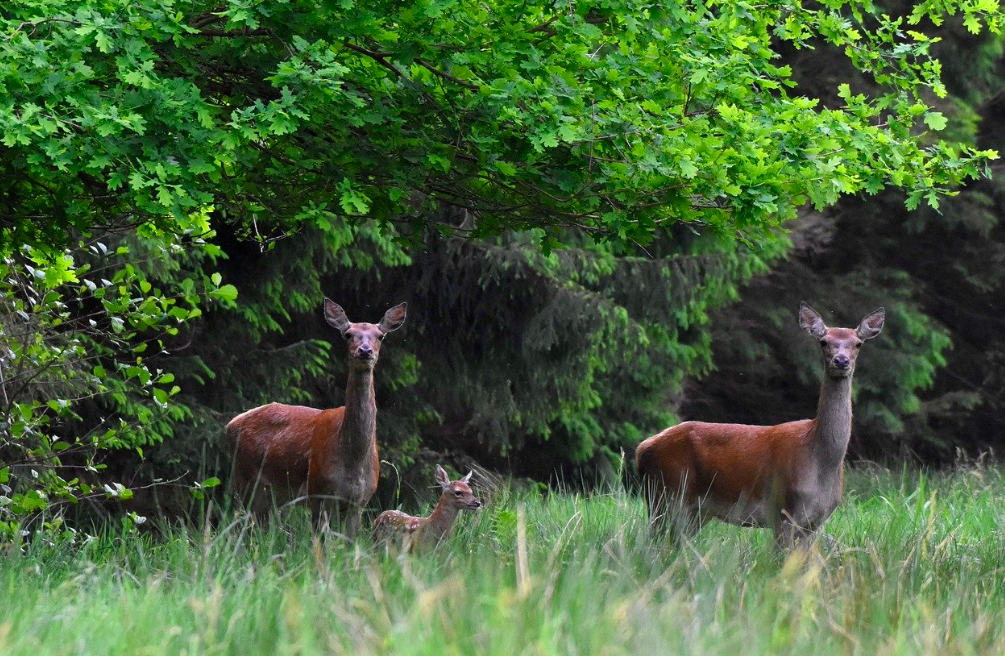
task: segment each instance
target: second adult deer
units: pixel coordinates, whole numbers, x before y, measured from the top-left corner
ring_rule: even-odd
[[[826,327],[820,315],[805,303],[800,303],[799,326],[819,341],[825,370],[816,418],[769,426],[757,426],[689,421],[665,430],[643,441],[636,450],[636,461],[649,506],[651,524],[657,529],[671,523],[678,532],[696,531],[705,517],[714,517],[735,525],[773,527],[778,546],[791,546],[796,539],[808,537],[832,514],[843,495],[843,464],[851,433],[852,411],[852,379],[859,350],[865,340],[878,336],[884,325],[885,311],[881,308],[867,315],[856,329]]]
[[[341,306],[326,298],[324,302],[324,317],[345,339],[348,347],[349,369],[345,406],[326,410],[274,403],[255,408],[235,417],[226,427],[227,436],[235,455],[234,486],[238,495],[251,496],[255,515],[264,519],[272,502],[283,503],[306,493],[316,527],[326,527],[335,513],[346,523],[346,533],[352,537],[358,531],[362,510],[375,492],[379,475],[379,460],[376,442],[376,405],[373,376],[384,336],[402,326],[406,315],[406,303],[390,308],[378,324],[350,322]]]
[[[404,537],[407,550],[434,546],[443,540],[452,528],[460,510],[480,508],[481,502],[474,495],[468,484],[472,475],[471,471],[458,481],[450,481],[446,471],[438,465],[436,469],[436,480],[441,488],[441,495],[437,505],[429,517],[415,517],[396,510],[389,510],[380,514],[373,523],[373,536],[375,543],[398,536]]]

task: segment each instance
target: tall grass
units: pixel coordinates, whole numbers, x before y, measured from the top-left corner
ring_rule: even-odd
[[[641,501],[623,490],[590,496],[556,492],[544,498],[502,490],[491,496],[483,512],[463,515],[451,540],[432,553],[403,557],[371,549],[367,542],[313,541],[302,512],[263,534],[240,517],[203,529],[168,527],[160,536],[106,533],[74,548],[33,543],[25,554],[0,557],[0,654],[39,656],[51,654],[438,654],[800,654],[1005,654],[1005,476],[997,469],[976,468],[936,475],[857,470],[850,476],[846,499],[830,520],[817,547],[807,555],[776,556],[770,534],[710,523],[693,542],[681,546],[649,538]]]

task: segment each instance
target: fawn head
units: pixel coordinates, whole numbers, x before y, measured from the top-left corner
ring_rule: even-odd
[[[441,486],[442,492],[442,497],[449,504],[460,509],[477,509],[482,505],[479,499],[474,496],[471,489],[468,484],[471,478],[473,472],[469,472],[466,476],[456,481],[450,481],[448,474],[441,466],[437,465],[436,470],[436,481]]]
[[[802,329],[820,340],[826,375],[837,378],[853,376],[856,360],[864,340],[873,338],[880,334],[884,324],[885,316],[885,308],[879,308],[864,317],[857,329],[839,328],[828,328],[818,313],[805,302],[801,302],[799,312],[799,324]]]
[[[349,321],[342,307],[325,297],[324,304],[324,316],[327,323],[338,330],[347,343],[351,367],[359,368],[372,368],[377,361],[383,337],[401,326],[405,320],[407,307],[406,303],[401,303],[387,310],[384,316],[378,324],[361,322],[353,323]]]

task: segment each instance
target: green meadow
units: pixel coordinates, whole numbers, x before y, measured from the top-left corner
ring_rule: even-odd
[[[508,489],[480,490],[487,505],[481,512],[463,514],[450,540],[431,553],[406,556],[372,548],[368,541],[312,540],[305,512],[294,511],[264,533],[240,515],[226,514],[222,521],[99,534],[74,547],[36,542],[0,558],[0,655],[303,654],[715,654],[1005,654],[1005,474],[996,468],[970,467],[943,473],[852,469],[844,502],[826,525],[819,543],[809,552],[777,556],[768,533],[709,523],[696,539],[683,545],[650,539],[639,496],[619,489],[587,495],[559,491],[542,496]]]

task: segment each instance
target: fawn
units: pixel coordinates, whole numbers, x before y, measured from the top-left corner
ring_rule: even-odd
[[[440,498],[433,512],[427,517],[415,517],[396,510],[383,511],[373,522],[373,537],[375,542],[381,542],[400,535],[404,537],[405,549],[409,551],[439,544],[451,530],[460,510],[474,510],[482,506],[481,501],[474,496],[468,484],[472,475],[472,471],[458,481],[450,481],[446,471],[437,464],[436,471],[436,480],[442,490]]]

